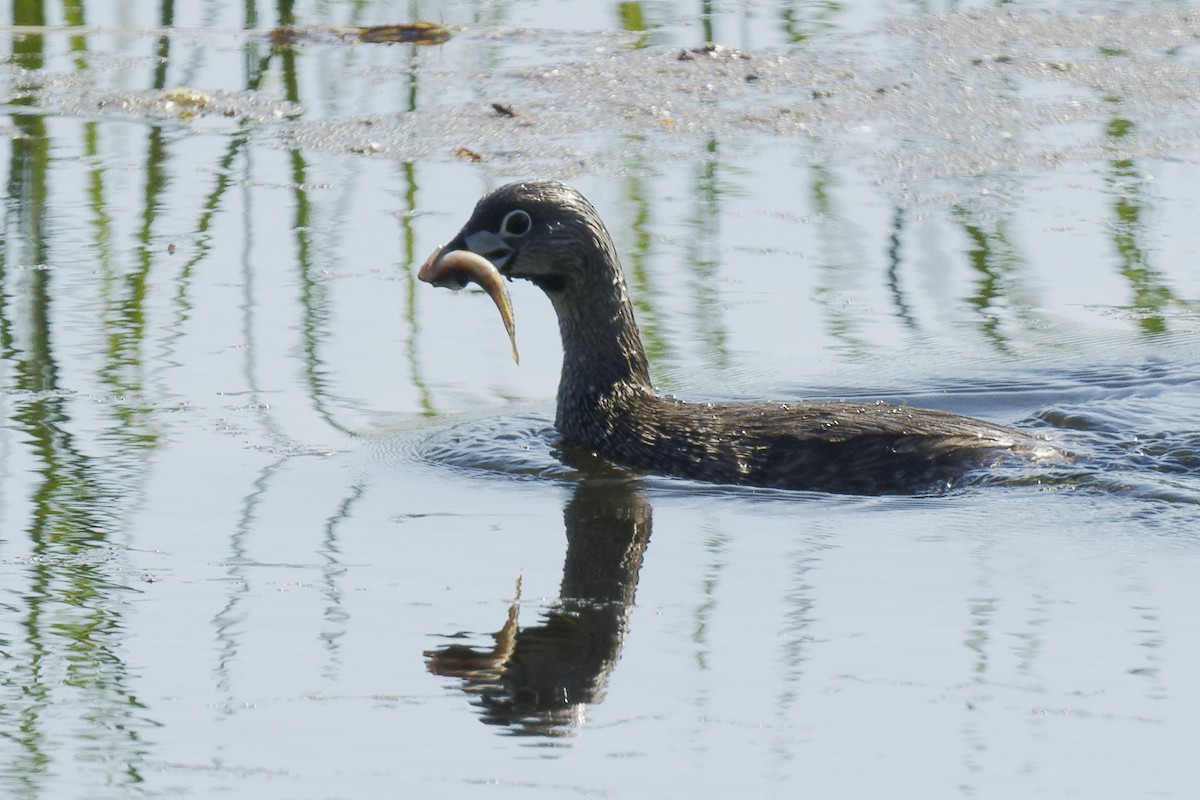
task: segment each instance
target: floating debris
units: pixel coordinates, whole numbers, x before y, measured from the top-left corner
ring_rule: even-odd
[[[439,24],[425,21],[411,23],[381,25],[368,27],[350,26],[285,26],[272,29],[269,35],[273,47],[283,49],[307,42],[355,41],[369,43],[433,45],[442,44],[452,37],[448,28]]]
[[[265,121],[298,116],[299,108],[293,104],[269,99],[256,92],[234,92],[223,90],[206,91],[190,87],[177,87],[161,91],[131,92],[104,95],[95,101],[95,107],[106,111],[147,116],[164,117],[182,121],[191,121],[208,116],[217,116]]]
[[[176,88],[163,91],[162,96],[163,100],[180,104],[180,105],[203,106],[212,104],[212,96],[208,93],[188,87],[178,87]]]
[[[215,103],[212,95],[203,91],[188,87],[179,87],[163,91],[160,95],[160,99],[168,112],[183,119],[189,119],[212,112],[215,108]],[[221,110],[223,114],[230,115],[228,110]]]
[[[358,36],[360,41],[371,43],[411,43],[425,45],[443,44],[451,37],[449,29],[441,25],[425,21],[419,21],[412,23],[376,26],[360,29]]]
[[[489,158],[483,154],[464,146],[454,148],[453,155],[457,158],[474,163],[486,162]]]
[[[189,87],[176,87],[158,92],[137,92],[103,98],[96,104],[100,107],[114,106],[125,112],[136,113],[140,111],[159,113],[175,119],[189,121],[211,115],[229,117],[269,119],[295,115],[295,111],[280,104],[266,103],[254,92],[207,91]]]
[[[749,60],[753,57],[748,53],[711,42],[707,42],[702,47],[682,50],[676,58],[680,61],[689,61],[701,56],[716,60]]]

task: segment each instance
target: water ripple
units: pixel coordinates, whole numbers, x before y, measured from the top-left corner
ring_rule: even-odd
[[[1192,505],[1200,504],[1200,432],[1194,400],[1200,393],[1200,371],[1168,363],[1143,363],[1064,370],[1049,374],[952,387],[939,398],[916,391],[901,397],[915,405],[929,405],[1000,420],[1014,409],[1031,412],[1020,425],[1037,430],[1073,456],[1070,460],[1020,461],[981,471],[965,481],[964,486],[1044,490],[1081,490]],[[586,477],[635,477],[634,472],[617,467],[584,450],[563,447],[551,419],[536,414],[479,419],[436,430],[409,444],[411,459],[436,466],[522,478],[570,482]],[[692,481],[652,478],[650,485],[706,491]]]

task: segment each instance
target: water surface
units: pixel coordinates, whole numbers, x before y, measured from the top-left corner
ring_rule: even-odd
[[[1196,781],[1200,493],[1200,273],[1197,9],[1178,3],[837,4],[461,3],[12,5],[0,73],[3,210],[0,300],[0,795],[16,797],[564,797],[794,797],[1191,797]],[[656,383],[687,399],[881,399],[952,410],[1034,430],[1074,457],[978,474],[945,495],[873,498],[716,487],[635,474],[561,448],[551,422],[561,352],[550,306],[533,286],[513,285],[521,367],[486,297],[419,286],[415,271],[491,187],[528,176],[569,178],[601,211],[621,252]],[[447,24],[453,38],[437,46],[363,44],[327,28],[418,20]],[[287,24],[303,32],[289,47],[272,47],[271,29]]]

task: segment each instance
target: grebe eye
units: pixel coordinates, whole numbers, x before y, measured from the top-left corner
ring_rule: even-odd
[[[515,209],[507,214],[503,219],[500,228],[501,236],[521,237],[527,234],[532,228],[532,221],[530,215],[522,209]]]

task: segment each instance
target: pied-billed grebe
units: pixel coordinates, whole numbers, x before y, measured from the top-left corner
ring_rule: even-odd
[[[639,470],[709,482],[850,493],[910,493],[944,489],[971,468],[993,463],[1012,453],[1045,449],[1037,440],[1015,429],[946,412],[893,405],[828,401],[718,404],[692,403],[658,395],[654,390],[616,249],[609,234],[592,205],[573,188],[552,180],[508,184],[481,199],[462,231],[427,260],[418,277],[426,282],[457,287],[475,281],[493,298],[512,337],[512,312],[503,278],[529,279],[548,295],[557,314],[563,344],[563,364],[557,399],[556,425],[565,445],[586,447],[611,460]]]

